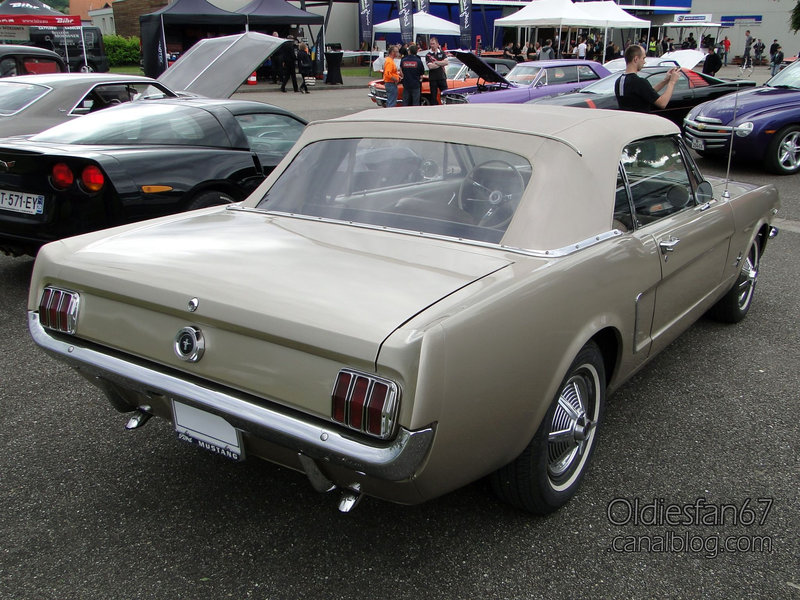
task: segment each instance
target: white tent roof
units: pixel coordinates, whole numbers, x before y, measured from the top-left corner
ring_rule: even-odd
[[[578,5],[569,0],[532,0],[529,4],[516,13],[500,19],[495,20],[495,26],[509,27],[540,26],[605,26],[606,19],[593,16],[581,9],[582,3]]]
[[[423,12],[418,12],[413,14],[413,30],[415,35],[460,35],[460,26],[451,22]],[[399,18],[381,23],[374,26],[373,31],[380,33],[400,33],[400,27]]]
[[[594,17],[606,20],[602,25],[608,28],[650,28],[650,21],[636,17],[628,13],[612,0],[600,0],[598,1],[583,2],[580,6],[582,10]]]

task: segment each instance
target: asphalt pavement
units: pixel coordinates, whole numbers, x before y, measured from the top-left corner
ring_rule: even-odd
[[[800,447],[800,364],[797,317],[800,312],[800,175],[779,178],[765,174],[756,166],[734,165],[733,178],[777,185],[783,199],[783,232],[766,248],[752,310],[743,323],[727,327],[703,318],[609,399],[593,463],[576,498],[549,517],[531,517],[498,502],[482,481],[422,505],[406,507],[367,498],[349,515],[336,512],[337,496],[314,493],[303,475],[256,460],[235,464],[178,441],[169,424],[155,418],[138,431],[124,431],[125,416],[114,411],[98,390],[36,348],[27,332],[25,310],[32,259],[0,257],[0,517],[0,598],[18,600],[393,598],[399,599],[642,598],[800,598]],[[253,98],[287,106],[307,118],[325,118],[372,107],[363,81],[357,87],[329,86],[305,95],[262,90]],[[725,164],[701,160],[705,173],[724,175]],[[667,519],[668,514],[681,515],[679,524]]]

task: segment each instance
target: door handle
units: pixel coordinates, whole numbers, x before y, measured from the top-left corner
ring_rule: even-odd
[[[659,242],[659,246],[662,254],[672,253],[675,249],[675,248],[680,241],[681,240],[677,238],[672,237],[668,240]]]

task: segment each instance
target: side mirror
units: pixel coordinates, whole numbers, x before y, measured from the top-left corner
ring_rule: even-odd
[[[703,180],[698,186],[696,192],[696,197],[698,204],[703,204],[710,203],[713,199],[713,190],[711,184],[707,181]]]

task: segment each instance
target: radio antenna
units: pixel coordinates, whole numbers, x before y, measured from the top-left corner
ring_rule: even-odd
[[[736,120],[738,108],[738,97],[741,87],[737,82],[737,88],[734,94],[734,105],[733,116],[731,122],[731,128],[729,144],[729,148],[726,171],[725,178],[725,188],[722,194],[722,200],[730,200],[730,195],[728,187],[730,180],[730,172],[734,139],[736,127]],[[738,81],[741,82],[741,75]]]

